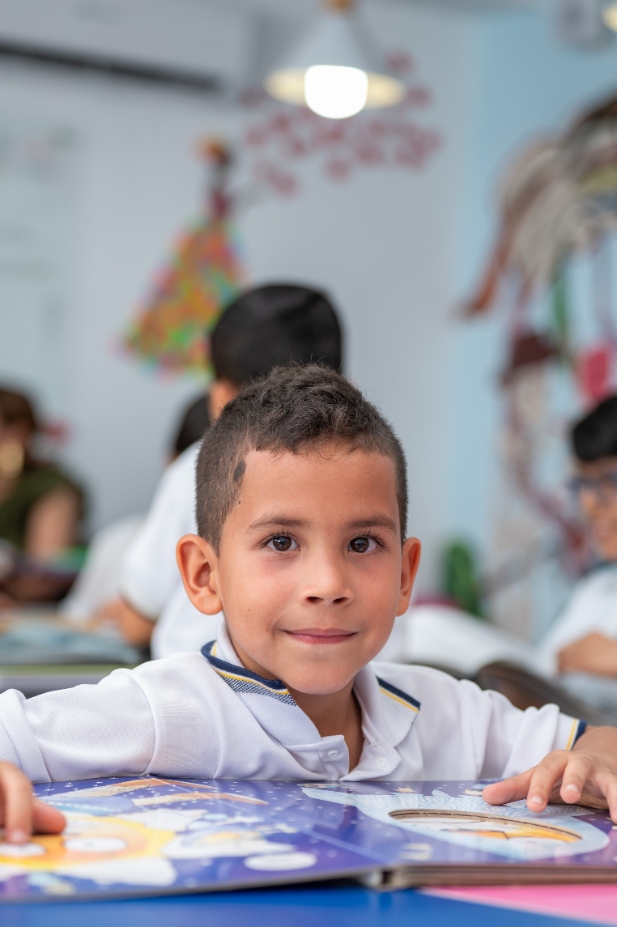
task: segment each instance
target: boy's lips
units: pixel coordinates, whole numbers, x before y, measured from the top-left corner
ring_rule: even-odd
[[[350,639],[357,632],[336,628],[323,629],[319,628],[303,628],[296,630],[285,630],[287,634],[297,640],[311,644],[331,644],[340,643]]]

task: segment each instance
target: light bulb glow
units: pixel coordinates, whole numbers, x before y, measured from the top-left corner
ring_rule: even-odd
[[[357,68],[325,65],[318,65],[307,68],[304,78],[304,92],[306,104],[312,111],[321,116],[332,119],[341,119],[350,117],[361,111],[366,105],[368,93],[368,76],[366,72]]]
[[[604,9],[602,14],[605,25],[613,31],[617,31],[617,3],[612,3]]]

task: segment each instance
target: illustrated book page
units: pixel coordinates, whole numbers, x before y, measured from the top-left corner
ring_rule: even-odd
[[[174,780],[146,777],[105,779],[35,786],[37,796],[64,812],[68,825],[60,836],[35,836],[25,846],[0,842],[0,898],[38,897],[99,897],[221,890],[315,880],[355,877],[376,888],[407,886],[617,881],[617,834],[607,813],[574,806],[552,805],[540,814],[530,812],[522,801],[496,808],[482,802],[482,782],[302,782],[211,780]]]

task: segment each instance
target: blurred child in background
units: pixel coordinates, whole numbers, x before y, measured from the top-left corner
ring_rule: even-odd
[[[31,399],[25,394],[0,385],[0,539],[4,540],[16,556],[8,556],[6,574],[0,583],[1,595],[0,605],[7,607],[26,602],[56,601],[65,593],[71,579],[54,569],[66,552],[78,542],[84,505],[83,491],[57,464],[37,456],[36,444],[41,432],[38,416]]]

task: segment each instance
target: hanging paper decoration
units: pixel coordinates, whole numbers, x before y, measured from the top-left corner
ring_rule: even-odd
[[[228,175],[232,160],[229,148],[220,142],[208,141],[203,145],[202,154],[211,167],[211,180],[204,216],[182,236],[168,265],[161,271],[150,296],[125,338],[128,349],[154,368],[167,372],[192,372],[203,376],[208,364],[206,335],[215,323],[222,308],[238,291],[243,279],[232,215],[232,198],[228,191]]]
[[[577,250],[600,250],[604,239],[617,224],[617,97],[586,114],[563,136],[549,137],[533,144],[516,159],[504,177],[498,196],[499,230],[485,273],[477,290],[466,307],[470,315],[488,311],[496,303],[500,284],[507,277],[514,279],[518,292],[518,302],[525,308],[535,295],[550,285],[561,262]]]
[[[617,330],[613,280],[613,234],[617,226],[617,97],[587,112],[564,134],[545,137],[523,150],[505,173],[498,195],[499,224],[496,238],[479,285],[465,307],[468,316],[477,318],[499,307],[505,322],[505,354],[509,356],[508,375],[502,376],[502,408],[500,481],[489,551],[489,574],[484,585],[492,597],[492,614],[500,614],[499,600],[510,599],[509,616],[501,617],[504,624],[523,633],[538,632],[542,622],[520,618],[528,607],[533,612],[534,578],[559,564],[580,570],[588,556],[584,535],[566,498],[556,487],[566,464],[566,434],[568,422],[614,390],[617,382]],[[573,257],[576,261],[577,282],[589,282],[585,310],[581,312],[582,287],[578,286],[576,302],[567,286],[573,275]]]
[[[439,132],[423,123],[422,112],[431,105],[431,91],[415,79],[413,61],[407,54],[394,54],[389,59],[390,70],[408,84],[404,101],[388,110],[378,112],[364,111],[348,119],[330,120],[317,115],[307,108],[286,106],[275,101],[264,92],[251,93],[245,97],[246,106],[259,112],[259,118],[248,124],[244,140],[250,173],[254,182],[281,195],[291,195],[299,190],[300,177],[296,167],[300,161],[314,160],[327,180],[344,181],[360,169],[385,167],[416,171],[423,169],[444,143]]]

